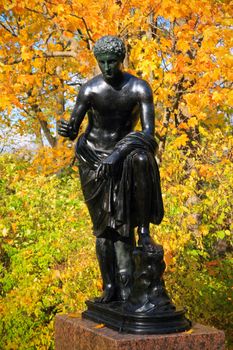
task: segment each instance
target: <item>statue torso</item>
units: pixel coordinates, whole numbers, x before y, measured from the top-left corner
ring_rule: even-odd
[[[97,149],[106,150],[112,150],[117,142],[120,140],[131,131],[133,130],[139,119],[139,102],[136,85],[139,79],[127,73],[124,73],[124,80],[118,85],[113,86],[105,82],[101,75],[94,78],[87,83],[87,91],[90,103],[89,124],[86,132],[88,141]]]

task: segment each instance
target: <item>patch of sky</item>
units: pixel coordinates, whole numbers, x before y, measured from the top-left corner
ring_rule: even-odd
[[[157,19],[157,26],[162,29],[162,28],[168,30],[166,31],[170,30],[171,23],[170,22],[170,21],[162,16],[158,16]]]
[[[159,29],[163,31],[163,32],[166,37],[166,33],[169,34],[169,32],[171,25],[170,21],[162,16],[158,16],[156,20],[156,25]],[[158,56],[162,58],[160,67],[165,71],[169,71],[172,69],[172,65],[169,61],[169,60],[171,56],[168,54],[164,54],[164,53],[161,47],[161,50],[158,50]]]

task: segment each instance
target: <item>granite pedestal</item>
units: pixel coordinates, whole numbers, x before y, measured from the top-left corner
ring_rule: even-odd
[[[186,332],[172,334],[142,335],[126,334],[117,332],[108,328],[91,321],[83,319],[77,315],[69,315],[57,315],[55,321],[55,350],[225,350],[225,339],[224,332],[211,327],[198,324],[194,324],[192,329]]]

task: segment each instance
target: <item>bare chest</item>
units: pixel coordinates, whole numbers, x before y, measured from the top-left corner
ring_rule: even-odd
[[[92,102],[92,106],[95,111],[99,114],[104,116],[105,115],[119,116],[120,115],[122,116],[132,114],[138,104],[137,98],[136,94],[132,91],[127,86],[119,90],[111,88],[104,89],[93,94]]]

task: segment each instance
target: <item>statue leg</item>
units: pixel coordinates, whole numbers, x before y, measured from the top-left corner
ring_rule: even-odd
[[[133,278],[133,270],[132,251],[135,245],[134,237],[134,233],[132,230],[130,237],[128,238],[121,237],[115,241],[114,245],[115,247],[117,272],[118,290],[120,300],[125,301],[128,299],[131,290]]]
[[[133,179],[134,187],[133,191],[134,199],[135,214],[137,219],[139,240],[138,242],[139,246],[142,246],[145,250],[150,251],[154,250],[154,246],[155,244],[153,240],[150,236],[149,226],[150,222],[151,204],[152,199],[151,196],[153,183],[150,171],[149,160],[146,152],[139,152],[134,155],[132,160],[133,168]]]
[[[97,237],[96,242],[96,253],[99,264],[100,269],[103,282],[103,293],[101,297],[96,299],[97,303],[98,302],[106,303],[115,300],[116,296],[115,270],[115,260],[114,241],[108,238]]]

